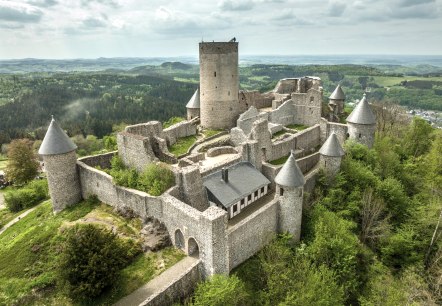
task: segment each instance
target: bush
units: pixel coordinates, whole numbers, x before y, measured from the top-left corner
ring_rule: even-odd
[[[158,196],[174,185],[175,179],[173,172],[164,164],[149,164],[140,176],[138,184],[141,189],[154,196]]]
[[[159,164],[149,164],[144,171],[140,174],[133,168],[127,168],[124,164],[121,158],[116,154],[111,161],[111,170],[107,171],[113,178],[114,182],[118,185],[143,191],[155,196],[159,196],[160,195],[175,184],[175,178],[173,172],[169,169],[167,165],[161,163]]]
[[[5,193],[5,199],[6,205],[11,212],[17,212],[27,208],[33,207],[41,201],[48,198],[48,186],[46,180],[40,180],[38,181],[33,181],[28,184],[22,188],[18,189],[11,190]]]
[[[120,271],[137,253],[137,245],[120,240],[117,235],[107,230],[103,230],[95,226],[90,225],[78,225],[68,230],[66,234],[66,240],[63,247],[58,266],[58,273],[61,285],[63,286],[70,297],[75,300],[87,300],[98,296],[107,288],[111,286],[118,280]]]
[[[195,291],[194,302],[190,305],[199,306],[207,305],[220,306],[229,305],[233,306],[238,305],[245,305],[248,299],[248,295],[243,282],[238,277],[234,275],[230,277],[222,275],[214,275],[209,281],[199,284]]]

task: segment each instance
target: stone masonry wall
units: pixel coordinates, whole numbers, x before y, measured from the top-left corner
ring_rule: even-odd
[[[78,170],[76,166],[76,154],[75,150],[64,154],[52,155],[44,155],[43,158],[47,172],[49,191],[53,206],[54,213],[58,213],[68,206],[78,203],[82,199]]]
[[[289,101],[286,101],[276,109],[271,112],[269,116],[269,121],[276,124],[287,125],[294,124],[295,122],[295,109],[293,104],[291,100],[287,100]]]
[[[286,232],[292,234],[295,241],[299,241],[301,234],[302,213],[303,199],[303,187],[299,188],[285,188],[283,196],[278,196],[279,201],[280,205],[279,216],[279,231],[283,233]],[[279,190],[277,188],[277,194],[279,194]]]
[[[195,289],[197,284],[202,281],[202,265],[201,261],[197,261],[187,269],[184,273],[178,275],[170,282],[164,285],[162,289],[156,294],[151,296],[140,304],[139,306],[158,306],[171,305],[175,302],[185,298],[189,296]]]
[[[241,91],[243,90],[239,91],[239,101],[241,109],[240,108],[241,112],[242,112],[246,111],[249,107],[253,106],[257,108],[257,109],[271,107],[272,105],[273,95],[263,94],[262,94],[258,91]]]
[[[116,208],[119,207],[128,207],[135,211],[140,217],[152,216],[156,218],[160,218],[162,214],[162,206],[161,199],[158,197],[152,196],[144,192],[115,185],[112,181],[112,177],[104,172],[96,169],[87,165],[80,159],[77,163],[79,170],[83,197],[86,198],[92,195],[96,195],[101,201]]]
[[[142,136],[125,132],[122,132],[117,135],[117,142],[119,150],[118,152],[123,161],[125,165],[129,166],[134,167],[139,171],[143,171],[147,164],[158,161],[152,149],[152,146],[149,138]]]
[[[272,200],[237,224],[228,228],[227,233],[228,237],[229,255],[229,270],[231,270],[255,254],[271,241],[276,234],[278,229],[278,216],[279,202],[276,200]]]
[[[112,157],[116,155],[118,151],[114,151],[112,152],[107,153],[91,156],[89,156],[81,158],[81,161],[87,165],[92,167],[96,167],[98,166],[104,169],[112,167],[111,166],[111,161]]]
[[[125,132],[132,134],[148,137],[162,136],[162,126],[161,122],[157,121],[148,121],[150,122],[133,125],[128,126],[125,128]]]
[[[296,134],[296,149],[301,149],[308,150],[313,149],[317,147],[321,144],[320,139],[320,128],[319,124],[317,124]]]
[[[167,141],[169,146],[170,146],[176,143],[177,139],[180,138],[186,137],[192,135],[196,135],[197,131],[197,126],[188,121],[184,121],[173,125],[163,130],[163,138]]]
[[[351,139],[357,142],[365,145],[369,148],[373,147],[376,125],[365,125],[350,123],[348,123],[348,127],[349,139]]]
[[[235,127],[237,118],[241,112],[240,103],[238,103],[239,82],[238,65],[238,42],[200,42],[199,47],[200,77],[200,112],[201,124],[203,127],[217,129],[225,129]]]

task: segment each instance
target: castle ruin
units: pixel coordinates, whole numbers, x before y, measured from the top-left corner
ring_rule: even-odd
[[[54,120],[52,120],[39,152],[43,156],[47,170],[50,191],[55,213],[92,195],[115,208],[129,207],[141,217],[153,217],[165,223],[175,246],[189,255],[200,256],[204,276],[220,273],[226,274],[260,250],[278,233],[288,232],[298,241],[301,235],[303,194],[312,190],[321,167],[331,178],[338,173],[344,153],[342,145],[348,138],[371,147],[373,143],[376,120],[365,96],[347,119],[347,124],[335,123],[321,117],[323,94],[320,79],[315,77],[289,78],[280,80],[272,91],[265,93],[240,91],[238,71],[238,42],[203,42],[199,44],[200,59],[200,86],[187,105],[187,120],[164,129],[160,122],[154,121],[128,126],[117,137],[119,151],[76,159],[75,146]],[[176,177],[176,184],[160,196],[153,196],[143,192],[115,185],[111,176],[96,167],[109,168],[111,158],[118,153],[125,164],[141,171],[149,164],[161,161],[169,164]],[[201,128],[219,129],[224,131],[210,137],[203,137],[183,156],[174,156],[168,149],[180,138],[197,134]],[[343,112],[345,96],[339,86],[330,98],[336,107],[336,114]],[[273,161],[284,160],[279,166]]]

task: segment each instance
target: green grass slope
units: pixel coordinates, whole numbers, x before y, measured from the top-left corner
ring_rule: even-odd
[[[118,234],[123,237],[135,239],[142,223],[137,219],[127,220],[115,214],[109,206],[103,204],[99,205],[85,201],[54,216],[50,201],[46,201],[41,204],[31,213],[0,235],[0,305],[75,305],[57,285],[57,274],[56,269],[60,251],[60,244],[63,240],[63,232],[66,227],[71,226],[75,223],[94,223],[100,226],[116,228]],[[172,248],[168,248],[160,252],[140,255],[128,266],[122,270],[120,280],[117,284],[92,303],[95,305],[110,305],[141,286],[168,267],[180,260],[184,255]]]

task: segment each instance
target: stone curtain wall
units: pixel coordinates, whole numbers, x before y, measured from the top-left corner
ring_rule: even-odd
[[[291,151],[296,149],[296,144],[297,138],[295,134],[293,134],[286,138],[272,143],[272,147],[271,158],[268,160],[274,160],[287,156]]]
[[[202,279],[202,265],[201,261],[197,261],[192,265],[183,273],[178,275],[170,282],[164,285],[160,292],[156,294],[151,296],[146,300],[141,303],[140,306],[158,306],[171,305],[175,302],[185,298],[189,296],[195,290],[196,286]]]
[[[116,208],[121,207],[126,207],[130,208],[142,218],[149,216],[159,218],[162,213],[162,200],[158,197],[152,196],[144,192],[115,185],[112,181],[112,177],[106,173],[98,170],[85,164],[81,159],[77,163],[79,170],[83,198],[86,198],[92,195],[96,195],[100,201]]]
[[[133,134],[126,132],[122,132],[117,135],[118,152],[123,161],[125,165],[129,166],[134,167],[139,171],[143,171],[146,165],[152,162],[158,161],[152,149],[152,146],[149,138],[139,135]]]
[[[320,139],[320,128],[319,124],[317,124],[296,134],[296,149],[303,149],[307,151],[308,150],[314,149],[320,145],[321,144]]]
[[[229,251],[229,271],[236,267],[243,262],[255,254],[260,250],[274,238],[278,229],[278,216],[279,202],[276,200],[272,200],[252,214],[233,226],[229,227],[227,231]]]
[[[145,137],[163,136],[162,135],[162,124],[158,121],[148,121],[150,122],[133,125],[128,126],[125,128],[125,132],[132,134],[139,135]]]
[[[173,125],[163,130],[163,138],[168,142],[169,146],[175,144],[178,138],[181,138],[193,135],[196,135],[197,131],[197,126],[188,121],[184,121]]]
[[[298,165],[303,173],[304,174],[308,173],[308,172],[318,164],[320,158],[320,154],[317,152],[305,157],[298,159],[297,160]]]
[[[226,256],[227,252],[227,240],[218,237],[226,237],[227,219],[227,213],[222,209],[215,207],[210,207],[203,212],[201,212],[167,193],[176,191],[176,187],[173,187],[164,194],[158,197],[152,196],[147,193],[115,185],[112,181],[112,177],[104,172],[96,169],[87,165],[80,159],[77,163],[79,170],[83,198],[86,198],[92,195],[96,195],[101,201],[114,207],[129,207],[142,218],[150,216],[156,218],[165,223],[172,240],[175,245],[175,231],[179,230],[183,233],[185,242],[184,249],[187,252],[189,238],[195,239],[200,252],[200,257],[203,261],[205,275],[210,275],[214,273],[228,273],[228,264]],[[90,157],[87,161],[94,164]]]
[[[269,121],[276,124],[287,125],[289,125],[295,123],[295,115],[296,111],[292,101],[288,100],[289,101],[286,101],[276,109],[270,112],[269,117]]]
[[[98,166],[104,169],[112,167],[111,166],[111,160],[113,156],[117,154],[118,151],[115,151],[111,152],[97,155],[84,157],[80,159],[81,161],[82,162],[89,166],[93,167],[97,167]]]
[[[240,90],[239,93],[239,100],[241,113],[242,112],[246,111],[249,107],[253,106],[257,108],[257,109],[271,107],[272,105],[273,95],[266,94],[262,94],[258,91],[244,91]]]

